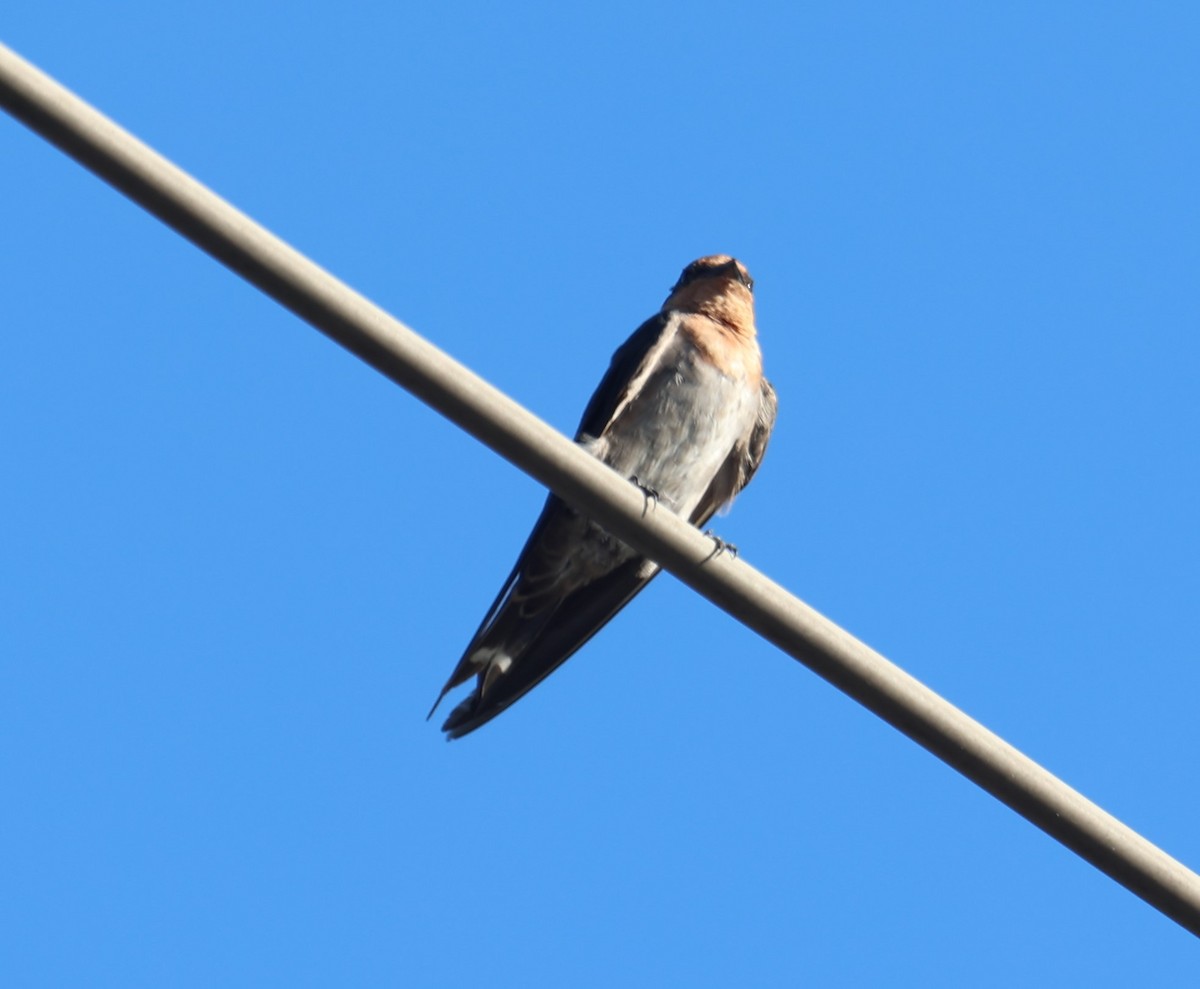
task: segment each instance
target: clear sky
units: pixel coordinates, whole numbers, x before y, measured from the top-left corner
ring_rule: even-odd
[[[670,577],[663,577],[561,671],[480,733],[450,745],[423,716],[519,551],[544,495],[536,484],[222,268],[11,120],[0,118],[0,283],[5,303],[0,358],[0,980],[6,985],[734,986],[1186,985],[1200,970],[1195,939]],[[187,170],[559,428],[570,432],[615,347],[658,306],[683,265],[703,253],[735,253],[757,278],[760,337],[781,413],[764,469],[718,530],[759,567],[1189,865],[1200,866],[1200,645],[1200,468],[1200,12],[1194,3],[862,4],[176,4],[10,3],[0,37]]]

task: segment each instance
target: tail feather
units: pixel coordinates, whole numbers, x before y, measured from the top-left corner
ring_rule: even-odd
[[[660,571],[656,565],[640,557],[625,562],[606,575],[567,595],[538,626],[536,634],[526,638],[518,648],[503,648],[504,654],[511,658],[511,665],[503,672],[489,674],[489,667],[478,670],[473,691],[452,710],[441,728],[449,739],[460,738],[485,724],[523,696],[555,670],[588,641]]]

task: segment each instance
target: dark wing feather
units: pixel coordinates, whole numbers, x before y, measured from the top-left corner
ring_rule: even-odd
[[[622,400],[629,385],[635,378],[647,355],[661,336],[666,326],[668,314],[660,313],[645,322],[615,351],[607,371],[591,398],[582,416],[576,435],[577,440],[586,435],[594,438],[600,436],[608,425],[615,410]]]
[[[727,504],[749,483],[761,464],[777,414],[777,395],[769,382],[764,378],[761,385],[760,402],[757,415],[748,434],[736,444],[695,509],[690,519],[693,525],[700,528],[720,509]]]
[[[429,713],[430,717],[448,692],[471,678],[478,671],[469,659],[490,631],[515,589],[522,571],[526,567],[529,557],[538,551],[546,531],[563,512],[571,510],[555,495],[550,495],[511,571],[477,629]]]

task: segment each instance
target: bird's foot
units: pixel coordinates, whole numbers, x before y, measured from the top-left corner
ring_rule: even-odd
[[[711,530],[705,530],[704,534],[714,541],[714,549],[710,558],[714,558],[728,552],[732,558],[736,559],[738,556],[738,547],[734,544],[728,542],[716,534]]]
[[[644,518],[651,506],[657,507],[660,500],[659,492],[655,489],[641,483],[635,474],[629,480],[642,491],[645,500],[642,514]]]

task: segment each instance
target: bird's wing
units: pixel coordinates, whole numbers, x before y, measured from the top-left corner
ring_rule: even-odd
[[[593,636],[658,572],[658,567],[641,558],[629,560],[584,585],[572,588],[555,580],[587,531],[576,511],[552,494],[511,572],[434,705],[434,710],[448,691],[477,675],[477,683],[470,696],[453,710],[443,727],[451,739],[466,734],[496,716],[562,664]],[[653,376],[665,355],[676,323],[668,314],[660,314],[644,322],[614,354],[607,371],[585,409],[577,433],[577,439],[598,438]],[[481,650],[501,648],[512,661],[506,670],[490,677],[477,660]]]
[[[762,379],[758,412],[747,434],[735,445],[689,519],[697,527],[703,526],[719,510],[728,504],[749,482],[760,466],[777,416],[777,397],[774,389],[765,378]]]
[[[563,512],[570,509],[554,495],[550,495],[514,566],[484,617],[430,711],[430,717],[447,693],[468,680],[479,671],[471,659],[502,613],[508,611],[515,615],[513,596],[523,571],[527,571],[536,577],[551,572],[554,568],[556,551],[560,541],[548,537],[548,531],[560,528]]]
[[[660,313],[643,323],[613,355],[609,368],[586,406],[576,433],[576,439],[600,437],[613,420],[652,375],[673,335],[671,331],[678,322],[678,317],[672,318],[671,314]]]

